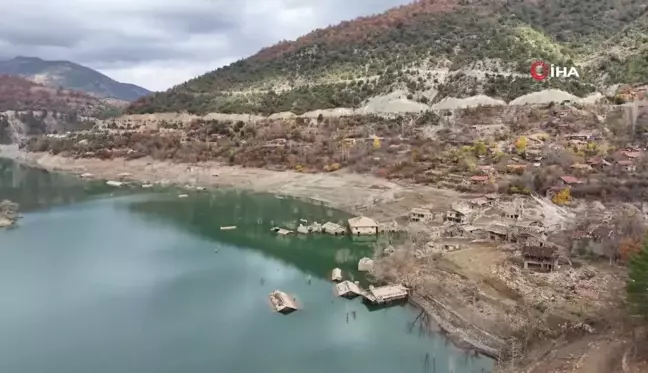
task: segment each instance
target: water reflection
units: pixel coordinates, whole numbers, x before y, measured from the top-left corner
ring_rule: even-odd
[[[328,278],[332,269],[338,267],[353,278],[364,279],[357,270],[357,262],[361,257],[373,255],[373,242],[356,242],[347,237],[333,237],[319,234],[291,236],[281,236],[270,231],[273,226],[289,227],[294,229],[302,218],[309,222],[330,220],[342,221],[349,217],[346,214],[320,206],[316,206],[290,199],[278,199],[271,196],[229,191],[220,191],[207,195],[197,195],[190,199],[181,200],[171,197],[154,200],[134,202],[128,205],[129,210],[143,216],[147,219],[161,221],[213,240],[257,251],[297,267],[307,273],[320,278]],[[221,231],[220,226],[238,226],[235,230]]]
[[[117,192],[122,193],[127,193],[127,191],[117,191],[100,181],[93,181],[87,182],[65,175],[50,172],[25,166],[9,160],[0,158],[0,199],[8,199],[18,203],[22,212],[49,207],[53,205],[69,204],[81,201],[95,196]]]

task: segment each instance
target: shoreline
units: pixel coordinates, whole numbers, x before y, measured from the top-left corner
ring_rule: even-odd
[[[371,176],[339,172],[324,174],[309,174],[290,171],[276,171],[231,166],[216,162],[188,164],[158,161],[147,159],[125,160],[121,159],[103,160],[91,158],[67,158],[46,153],[28,153],[18,150],[16,146],[0,146],[0,158],[6,158],[28,166],[78,176],[84,173],[93,173],[92,179],[118,180],[121,173],[130,173],[128,182],[149,183],[160,183],[177,186],[189,185],[211,188],[226,187],[295,198],[314,204],[321,204],[354,215],[364,214],[380,221],[393,220],[409,212],[411,204],[415,205],[426,194],[434,195],[449,204],[451,199],[462,198],[459,192],[403,183],[397,183]],[[440,331],[458,348],[475,351],[497,361],[497,348],[470,336],[467,330],[472,329],[470,334],[483,336],[490,334],[469,323],[456,326],[449,320],[457,318],[451,316],[447,319],[442,316],[453,310],[438,310],[426,300],[430,295],[413,291],[408,302],[431,318]]]

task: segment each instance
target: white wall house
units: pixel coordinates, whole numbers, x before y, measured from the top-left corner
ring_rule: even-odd
[[[378,232],[378,224],[372,219],[365,217],[355,217],[348,220],[350,231],[352,235],[376,235]]]

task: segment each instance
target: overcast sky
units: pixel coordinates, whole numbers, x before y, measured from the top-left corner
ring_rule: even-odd
[[[119,81],[137,84],[152,90],[163,90],[201,74],[255,53],[259,49],[284,39],[293,39],[312,30],[364,15],[378,13],[394,6],[411,2],[410,0],[46,0],[0,0],[3,18],[0,24],[0,59],[12,58],[18,55],[69,60],[94,68]]]

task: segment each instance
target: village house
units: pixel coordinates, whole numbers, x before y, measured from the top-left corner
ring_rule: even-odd
[[[409,218],[410,221],[413,222],[429,221],[433,220],[433,214],[429,209],[419,208],[413,208],[410,213]]]
[[[535,162],[540,161],[543,159],[542,155],[542,151],[538,149],[529,149],[525,151],[524,155],[526,160]]]
[[[492,201],[484,197],[481,197],[470,200],[469,203],[473,208],[482,209],[486,207],[491,207],[492,205]]]
[[[509,208],[504,210],[502,216],[508,219],[517,220],[520,218],[520,214],[518,210],[513,208]]]
[[[352,235],[376,235],[378,232],[378,224],[374,220],[363,216],[355,217],[348,220],[349,229]]]
[[[565,175],[566,176],[562,176],[557,180],[556,185],[558,187],[570,187],[577,184],[582,184],[583,182],[577,178],[573,176]]]
[[[599,156],[596,157],[588,158],[587,162],[591,167],[598,170],[602,170],[606,167],[610,166],[612,164],[603,158]]]
[[[469,207],[458,203],[453,203],[451,210],[447,210],[444,220],[456,223],[467,223],[469,216],[472,212]]]
[[[401,229],[396,221],[393,221],[389,222],[379,223],[378,230],[379,233],[395,233],[401,231]]]
[[[629,160],[621,160],[616,162],[616,165],[619,170],[626,172],[633,173],[631,172],[636,172],[637,167],[634,165],[633,161],[628,159]]]
[[[504,225],[500,224],[493,224],[484,229],[488,234],[490,240],[497,241],[508,241],[509,237],[508,227]]]
[[[638,158],[642,155],[641,151],[627,150],[625,150],[621,152],[621,155],[625,158],[631,160]]]
[[[524,269],[531,269],[539,271],[552,271],[555,266],[557,257],[555,248],[546,246],[527,246],[522,249],[522,256],[524,263]]]
[[[326,222],[326,223],[322,225],[322,232],[332,235],[341,235],[345,233],[345,229],[341,226],[338,224],[331,222]]]

